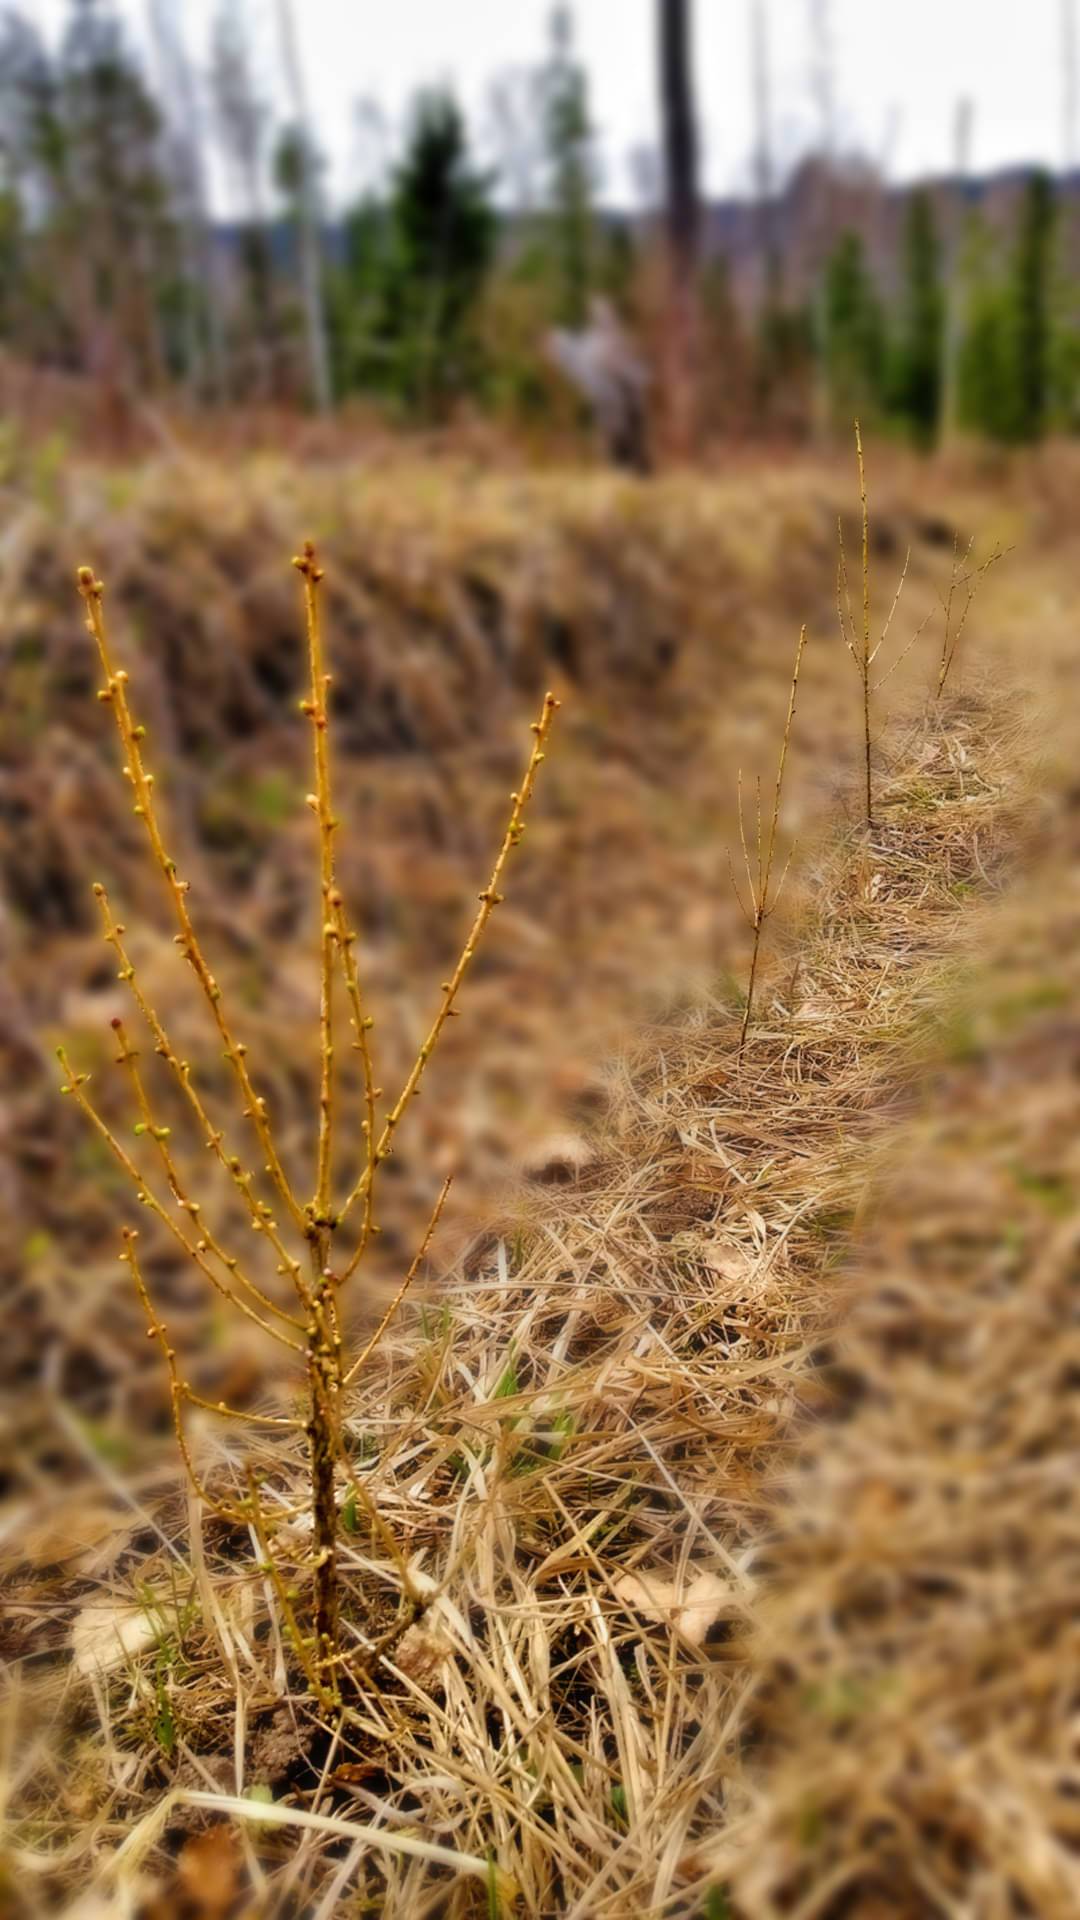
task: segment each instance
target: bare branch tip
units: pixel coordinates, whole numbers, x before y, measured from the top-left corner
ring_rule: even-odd
[[[324,570],[318,563],[316,549],[313,541],[306,539],[302,544],[300,552],[293,557],[292,564],[312,585],[317,584],[324,576]]]

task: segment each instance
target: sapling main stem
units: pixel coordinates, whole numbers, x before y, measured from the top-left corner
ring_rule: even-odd
[[[749,907],[744,903],[732,868],[732,881],[738,902],[753,932],[752,954],[737,1055],[742,1059],[752,1017],[764,926],[776,908],[786,880],[794,847],[774,889],[772,880],[786,764],[795,712],[799,678],[807,631],[805,624],[800,631],[790,688],[788,705],[774,786],[772,811],[767,831],[763,836],[760,778],[757,784],[756,822],[756,859],[752,866],[746,833],[741,769],[738,776],[738,821],[750,902]]]
[[[856,622],[850,595],[842,519],[838,521],[837,614],[842,637],[855,664],[860,686],[863,776],[863,810],[866,833],[871,834],[874,827],[872,748],[872,697],[899,666],[928,624],[929,614],[918,624],[909,641],[876,681],[872,670],[888,639],[907,579],[912,554],[909,547],[887,618],[876,641],[872,637],[869,502],[865,457],[859,420],[854,425],[861,512],[861,614]]]

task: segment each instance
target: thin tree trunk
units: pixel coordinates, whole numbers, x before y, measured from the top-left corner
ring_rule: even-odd
[[[224,333],[220,284],[208,210],[201,147],[203,135],[198,97],[184,40],[182,10],[178,0],[149,0],[150,29],[156,57],[159,97],[166,103],[169,116],[169,142],[183,205],[183,254],[185,271],[193,286],[200,290],[205,306],[205,342],[196,311],[189,316],[185,354],[189,380],[197,392],[204,380],[214,400],[227,399]]]
[[[291,0],[278,0],[281,39],[303,159],[299,207],[301,288],[305,319],[311,392],[314,404],[320,412],[329,411],[333,402],[328,337],[322,281],[319,210],[314,171],[314,148],[310,132],[299,49]]]
[[[832,253],[836,238],[835,168],[836,164],[836,96],[831,12],[830,0],[809,0],[811,53],[810,88],[819,119],[819,165],[812,218],[811,249],[813,268],[820,282],[812,309],[815,343],[813,387],[813,430],[817,440],[828,440],[830,415],[826,366],[823,268]]]
[[[767,9],[767,0],[755,0],[751,21],[752,33],[753,87],[755,113],[755,150],[754,163],[758,224],[758,237],[762,266],[762,299],[766,310],[777,308],[782,300],[783,278],[777,231],[775,195],[776,190],[772,126],[772,97]]]
[[[678,452],[690,452],[695,436],[699,342],[698,273],[702,228],[697,131],[692,72],[692,0],[657,0],[658,60],[665,177],[665,214],[670,292],[667,369],[674,435]]]
[[[952,195],[950,247],[946,293],[946,326],[943,409],[943,438],[947,444],[955,440],[960,424],[959,387],[965,316],[963,261],[965,235],[968,225],[967,192],[972,130],[972,101],[961,97],[956,103],[954,129],[954,177]]]
[[[1062,165],[1064,177],[1058,238],[1059,296],[1071,305],[1071,289],[1076,276],[1078,221],[1075,190],[1075,176],[1078,153],[1078,110],[1080,106],[1080,38],[1077,26],[1077,0],[1061,0],[1062,63],[1063,85]],[[1071,331],[1072,319],[1063,315],[1066,331]]]

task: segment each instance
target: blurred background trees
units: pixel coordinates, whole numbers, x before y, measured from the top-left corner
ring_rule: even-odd
[[[931,194],[921,187],[911,194],[905,213],[896,330],[892,358],[891,403],[895,417],[906,425],[915,442],[929,448],[937,438],[943,401],[945,312],[937,221]]]
[[[113,0],[67,0],[59,35],[45,36],[27,0],[0,6],[0,347],[14,363],[88,380],[118,410],[290,408],[328,412],[357,396],[402,421],[445,422],[466,409],[577,432],[582,407],[553,372],[545,344],[559,327],[588,339],[600,300],[643,357],[652,410],[680,452],[732,435],[847,435],[853,412],[923,449],[960,432],[1015,446],[1080,426],[1080,337],[1076,292],[1076,178],[1033,169],[979,181],[959,149],[953,175],[900,189],[863,155],[845,153],[825,0],[808,0],[817,142],[786,170],[779,162],[772,113],[769,0],[747,0],[755,135],[746,196],[710,203],[702,191],[691,0],[655,0],[656,148],[640,165],[638,204],[617,207],[606,193],[598,130],[570,3],[552,6],[546,38],[521,65],[492,75],[484,114],[473,121],[446,86],[423,91],[398,129],[369,101],[358,120],[370,157],[350,202],[330,203],[318,123],[305,95],[304,48],[289,0],[275,0],[273,49],[254,28],[250,0],[220,0],[201,66],[185,43],[182,14],[166,0],[146,0],[147,35],[136,46]]]
[[[357,383],[392,395],[405,411],[437,419],[455,399],[474,390],[480,374],[477,338],[469,323],[494,257],[496,224],[490,177],[473,165],[462,112],[451,94],[433,90],[420,96],[415,105],[404,154],[392,174],[385,204],[358,211],[352,233],[351,261],[363,322],[350,364]],[[346,286],[346,317],[351,307]]]
[[[596,237],[593,210],[595,163],[586,76],[575,58],[572,12],[562,4],[552,11],[550,56],[539,72],[538,85],[548,208],[544,226],[545,240],[537,265],[552,275],[552,317],[564,326],[579,327],[585,322],[596,273]]]
[[[879,294],[874,283],[862,237],[857,231],[845,230],[826,263],[824,282],[824,351],[830,427],[839,434],[857,417],[870,423],[879,420],[885,396],[886,345],[885,318]]]

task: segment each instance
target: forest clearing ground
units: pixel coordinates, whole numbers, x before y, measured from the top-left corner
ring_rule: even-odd
[[[104,1885],[154,1879],[163,1835],[182,1864],[209,1803],[241,1821],[271,1911],[322,1911],[336,1883],[387,1916],[495,1911],[584,1915],[718,1913],[735,1873],[719,1843],[742,1788],[740,1742],[751,1716],[755,1615],[772,1578],[762,1547],[771,1485],[806,1412],[828,1401],[834,1330],[850,1287],[850,1230],[887,1123],[899,1126],[933,1012],[970,941],[1015,822],[1016,729],[977,699],[955,699],[910,730],[881,789],[873,839],[846,828],[821,858],[812,908],[770,967],[741,1066],[730,1008],[701,1008],[626,1070],[593,1165],[473,1253],[461,1277],[387,1340],[351,1405],[347,1437],[353,1472],[348,1620],[358,1653],[402,1614],[404,1588],[421,1598],[420,1617],[396,1640],[390,1668],[336,1736],[320,1731],[287,1681],[288,1662],[248,1540],[178,1511],[157,1561],[143,1541],[135,1603],[126,1568],[83,1595],[84,1681],[65,1679],[48,1715],[49,1677],[26,1684],[39,1726],[14,1763],[12,1868],[22,1883],[36,1851],[27,1832],[64,1833],[84,1876],[92,1857]],[[300,1483],[279,1446],[264,1456],[267,1497],[288,1501]],[[73,1796],[95,1816],[82,1853],[73,1839]],[[218,1471],[225,1479],[251,1462],[218,1440]],[[314,1818],[297,1836],[287,1829],[290,1806]]]
[[[762,1920],[781,1915],[993,1920],[1019,1915],[1068,1920],[1080,1910],[1080,1769],[1074,1690],[1080,1651],[1080,1400],[1080,824],[1073,782],[1062,806],[1045,808],[1020,881],[981,923],[977,955],[946,1003],[937,1068],[926,1078],[918,1107],[889,1151],[889,1178],[857,1254],[855,1307],[837,1354],[842,1390],[777,1482],[770,1505],[769,1577],[758,1609],[748,1669],[755,1751],[709,1856],[736,1913]]]
[[[42,1519],[7,1581],[6,1884],[17,1913],[55,1912],[86,1887],[91,1919],[225,1912],[412,1915],[767,1916],[1063,1915],[1076,1909],[1067,1851],[1070,1754],[1057,1634],[1072,1593],[1070,1497],[1051,1427],[1068,1436],[1066,1302],[1072,1206],[1075,841],[1066,755],[1076,565],[1056,500],[1032,496],[1028,554],[1001,571],[978,650],[983,699],[956,697],[883,742],[880,819],[871,842],[841,823],[817,861],[803,848],[797,904],[780,924],[742,1067],[730,991],[653,1027],[612,1082],[605,1121],[561,1186],[535,1191],[404,1317],[351,1406],[348,1439],[356,1486],[342,1489],[355,1646],[403,1622],[402,1586],[414,1587],[423,1615],[394,1642],[394,1672],[336,1738],[310,1720],[251,1541],[177,1501],[155,1437],[136,1481],[79,1419],[19,1463]],[[707,816],[733,737],[762,740],[782,713],[776,620],[751,634],[727,710],[701,701],[708,623],[687,657],[685,683],[703,711],[692,799],[703,837],[678,873],[695,911],[722,869],[722,828]],[[813,635],[822,678],[804,713],[802,817],[821,818],[805,792],[851,771],[831,664]],[[970,1376],[997,1421],[989,1438],[965,1428],[970,1352],[937,1334],[938,1265],[957,1293],[953,1326],[1003,1366],[1025,1418],[1011,1427],[989,1376]],[[590,817],[585,879],[618,865],[624,888],[663,891],[629,832],[612,860],[604,805]],[[620,912],[605,897],[569,944],[567,966],[633,969],[619,948]],[[836,1466],[859,1423],[912,1487],[860,1490],[858,1461]],[[623,722],[589,692],[572,755],[608,748]],[[198,1447],[222,1478],[244,1473],[251,1454],[209,1422]],[[847,1424],[819,1418],[874,1370],[896,1375],[895,1405],[860,1387]],[[65,1311],[98,1319],[87,1265],[71,1297],[71,1256],[56,1244]],[[1012,1500],[984,1579],[982,1516],[1001,1479]],[[290,1500],[299,1468],[279,1449],[264,1455],[268,1499]],[[964,1663],[1003,1621],[1009,1676]],[[942,1505],[954,1439],[964,1452],[963,1525]],[[938,1358],[955,1367],[953,1424],[933,1428]],[[775,495],[805,515],[793,540],[828,523],[800,486]],[[989,903],[1020,848],[1033,871],[1013,896]],[[919,1219],[947,1200],[956,1227],[919,1239]],[[935,1821],[941,1752],[950,1754],[950,1817]],[[198,1902],[216,1832],[218,1907]],[[927,534],[910,585],[927,598],[933,546]],[[100,1170],[75,1163],[79,1223]],[[866,1293],[850,1359],[836,1325]],[[1024,1610],[1023,1555],[1050,1597]],[[901,1693],[871,1677],[903,1646]],[[49,949],[79,979],[87,942]],[[1027,1486],[1054,1522],[1024,1531]],[[677,488],[667,508],[680,529],[692,495]],[[494,969],[484,1006],[507,999],[507,980]],[[44,976],[31,946],[18,985]],[[303,1568],[304,1527],[283,1539]],[[1008,1734],[990,1724],[1002,1692]],[[535,865],[559,842],[548,826]],[[777,528],[761,564],[778,564]]]

